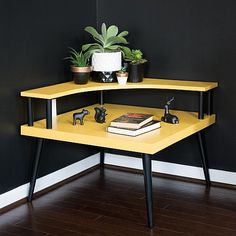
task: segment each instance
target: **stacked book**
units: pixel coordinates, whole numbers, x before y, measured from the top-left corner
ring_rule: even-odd
[[[160,128],[160,121],[158,120],[154,120],[152,114],[134,113],[127,113],[111,121],[110,126],[108,126],[107,131],[112,133],[126,135],[131,136],[135,136],[152,131],[153,130]]]

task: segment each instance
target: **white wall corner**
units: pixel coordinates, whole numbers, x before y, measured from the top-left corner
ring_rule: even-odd
[[[152,171],[158,173],[168,174],[173,175],[184,177],[205,180],[203,170],[201,167],[197,167],[185,165],[166,162],[152,160]],[[107,164],[124,167],[142,170],[142,162],[141,158],[136,158],[125,156],[114,154],[107,153],[105,156],[105,164]],[[236,173],[234,172],[225,171],[213,169],[209,169],[209,172],[211,181],[221,183],[236,185]]]
[[[95,154],[78,162],[77,162],[66,167],[49,174],[38,179],[37,179],[34,192],[37,192],[49,187],[64,180],[90,168],[95,166],[100,163],[100,156],[99,154]],[[29,183],[27,183],[7,192],[0,195],[0,209],[4,207],[22,199],[28,196],[29,188]]]

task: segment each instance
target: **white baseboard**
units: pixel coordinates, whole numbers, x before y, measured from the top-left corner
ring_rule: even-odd
[[[185,165],[171,163],[159,161],[154,161],[153,159],[152,164],[152,171],[154,172],[167,174],[185,177],[204,180],[204,176],[203,169],[200,167],[196,167]],[[126,156],[107,153],[106,152],[105,159],[105,164],[107,164],[124,167],[142,170],[142,162],[141,158],[135,158]],[[211,181],[216,182],[234,185],[236,185],[236,172],[232,172],[213,169],[209,169],[209,172]]]
[[[34,192],[37,192],[49,187],[70,177],[75,175],[100,163],[100,158],[99,154],[96,154],[89,157],[71,165],[37,179]],[[0,209],[4,207],[22,199],[28,196],[29,188],[29,183],[27,183],[12,190],[0,195]]]
[[[99,153],[64,168],[42,177],[37,180],[34,193],[40,191],[72,176],[75,175],[100,163],[100,157]],[[152,161],[152,168],[153,172],[161,173],[179,176],[198,179],[204,179],[204,176],[202,168],[159,161]],[[105,164],[130,168],[142,170],[142,161],[140,158],[136,158],[120,155],[105,153]],[[29,186],[29,182],[12,190],[0,195],[0,209],[15,202],[24,198],[28,196]],[[234,172],[225,171],[213,169],[209,170],[211,181],[228,184],[236,185],[236,173]]]

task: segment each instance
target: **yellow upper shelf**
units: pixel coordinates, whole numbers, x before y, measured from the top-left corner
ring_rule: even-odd
[[[25,91],[21,92],[21,96],[26,97],[38,98],[45,99],[54,99],[65,96],[80,93],[94,91],[108,90],[129,89],[166,89],[175,90],[196,91],[200,91],[204,92],[212,89],[218,86],[218,82],[207,82],[195,81],[173,80],[145,78],[143,82],[137,83],[128,83],[124,86],[121,86],[116,83],[99,83],[90,81],[88,84],[82,85],[75,84],[73,81],[54,85],[44,87]]]

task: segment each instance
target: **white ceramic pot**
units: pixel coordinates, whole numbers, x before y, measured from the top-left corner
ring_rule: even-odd
[[[126,85],[128,77],[117,77],[118,84],[121,85]]]
[[[121,52],[108,52],[106,53],[94,53],[92,56],[92,61],[93,71],[102,72],[109,72],[118,71],[121,69],[122,57]]]
[[[117,72],[116,74],[118,83],[120,84],[118,85],[125,85],[127,82],[128,76],[128,72]]]

